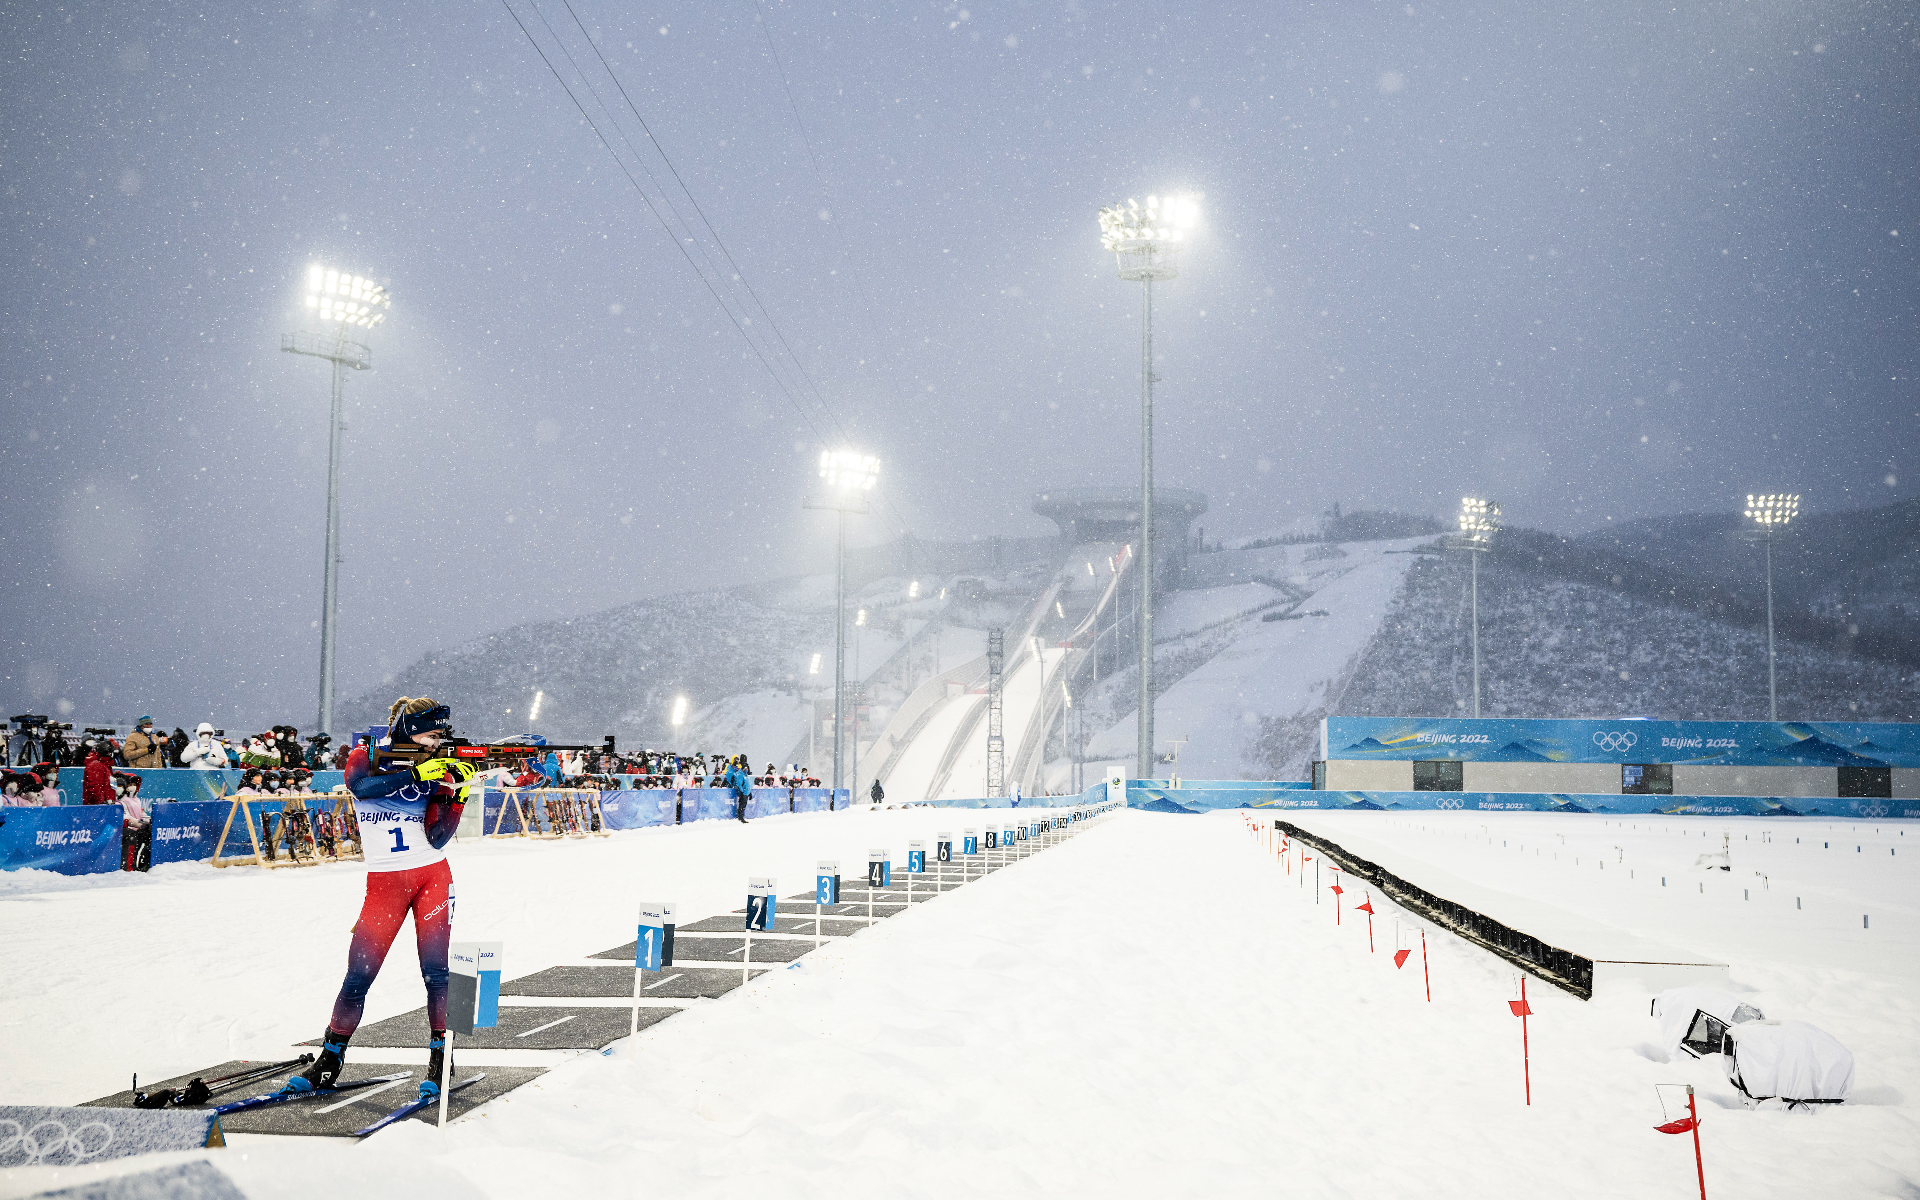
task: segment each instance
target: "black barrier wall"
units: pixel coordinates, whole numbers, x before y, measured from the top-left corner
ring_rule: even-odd
[[[1275,828],[1319,852],[1353,876],[1366,880],[1403,908],[1417,914],[1583,1000],[1591,999],[1593,978],[1592,960],[1553,946],[1458,903],[1433,894],[1319,836],[1284,821],[1275,821]]]

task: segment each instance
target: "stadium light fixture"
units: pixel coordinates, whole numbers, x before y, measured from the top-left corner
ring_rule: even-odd
[[[531,729],[532,723],[537,720],[544,700],[544,692],[536,689],[536,694],[530,708],[528,716],[529,728]]]
[[[1768,647],[1769,720],[1778,722],[1773,592],[1773,574],[1771,552],[1773,536],[1776,531],[1784,533],[1797,516],[1800,498],[1799,494],[1775,494],[1747,495],[1745,517],[1753,523],[1747,535],[1765,543]]]
[[[383,322],[392,303],[383,286],[370,279],[314,264],[308,268],[305,304],[318,319],[368,329],[376,327]]]
[[[332,363],[325,562],[322,588],[321,657],[318,723],[322,733],[332,734],[339,562],[339,479],[343,422],[343,391],[347,370],[366,370],[372,365],[369,346],[349,339],[348,334],[375,328],[387,318],[392,299],[384,287],[369,278],[316,263],[306,268],[304,306],[321,331],[306,330],[282,335],[281,351],[326,359]]]
[[[686,697],[680,696],[675,699],[671,712],[671,725],[677,728],[685,725],[688,709],[688,701]]]
[[[1479,554],[1490,549],[1493,536],[1500,528],[1501,509],[1496,501],[1474,497],[1463,497],[1458,518],[1459,532],[1450,544],[1452,548],[1470,551],[1472,611],[1471,635],[1472,649],[1472,716],[1481,717],[1480,688],[1480,655],[1478,639],[1477,572]]]
[[[849,780],[849,790],[857,792],[857,741],[853,748],[851,771],[843,774],[848,766],[844,734],[846,709],[845,651],[846,635],[846,520],[849,513],[863,514],[869,512],[865,495],[876,486],[881,460],[853,449],[824,450],[819,458],[818,475],[826,490],[807,499],[804,507],[836,511],[837,524],[836,560],[834,738],[833,788],[841,788],[843,779]]]
[[[816,675],[819,673],[822,661],[822,654],[818,652],[814,652],[811,657],[811,660],[808,671],[809,675]]]
[[[876,485],[880,463],[876,457],[849,450],[822,451],[820,458],[819,475],[829,488],[851,491],[869,491]]]
[[[855,623],[856,627],[862,627],[866,624],[867,616],[867,610],[863,608],[858,608]]]
[[[1098,210],[1102,248],[1115,254],[1120,278],[1143,284],[1141,462],[1141,602],[1138,607],[1138,637],[1139,663],[1136,765],[1140,779],[1153,779],[1153,735],[1152,644],[1153,586],[1151,545],[1153,525],[1152,467],[1153,389],[1152,291],[1155,280],[1172,280],[1178,276],[1178,254],[1199,217],[1199,195],[1163,197],[1150,194],[1144,206],[1132,199]]]
[[[920,595],[920,584],[918,579],[910,581],[908,592],[908,600],[918,599]]]

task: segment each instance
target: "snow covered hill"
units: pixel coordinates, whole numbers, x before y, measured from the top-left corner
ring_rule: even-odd
[[[1160,751],[1185,738],[1180,770],[1188,778],[1305,778],[1322,715],[1450,715],[1469,711],[1471,688],[1466,558],[1439,550],[1430,519],[1347,513],[1339,523],[1193,552],[1179,590],[1162,598],[1155,627]],[[745,750],[758,762],[805,757],[810,713],[831,694],[832,580],[821,576],[655,598],[569,621],[522,625],[425,658],[347,708],[354,724],[381,719],[393,694],[430,694],[454,704],[464,732],[481,737],[523,731],[534,690],[545,693],[537,731],[587,741],[615,732],[623,745]],[[1753,544],[1738,541],[1726,516],[1653,520],[1572,539],[1512,528],[1481,564],[1482,712],[1489,716],[1759,718],[1766,714],[1764,596]],[[1920,637],[1909,631],[1920,591],[1920,506],[1908,504],[1815,519],[1776,553],[1784,567],[1778,604],[1780,713],[1787,718],[1920,719]],[[870,744],[915,683],[980,653],[988,627],[1011,624],[1045,582],[1049,568],[1031,564],[991,572],[919,578],[877,578],[850,601],[870,614],[848,649],[849,677],[867,683],[860,739]],[[1087,671],[1070,682],[1077,709],[1048,742],[1046,782],[1067,790],[1076,754],[1087,778],[1132,757],[1136,669],[1109,633]],[[687,696],[692,712],[685,728],[667,724],[675,696]]]

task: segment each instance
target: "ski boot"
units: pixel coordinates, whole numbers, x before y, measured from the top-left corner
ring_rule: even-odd
[[[344,1065],[344,1057],[351,1034],[341,1034],[329,1027],[323,1040],[323,1050],[316,1060],[307,1070],[288,1079],[283,1092],[308,1092],[332,1088],[338,1080]]]
[[[440,1094],[444,1067],[449,1084],[452,1079],[453,1065],[446,1049],[447,1039],[444,1030],[431,1034],[429,1045],[430,1054],[425,1076],[420,1085],[419,1095],[422,1100],[437,1098]]]

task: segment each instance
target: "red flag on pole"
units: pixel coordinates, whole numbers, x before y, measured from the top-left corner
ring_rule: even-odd
[[[1367,913],[1370,915],[1375,911],[1371,908],[1370,899],[1362,904],[1355,910]]]
[[[1411,953],[1411,948],[1397,950],[1394,954],[1393,958],[1396,968],[1404,967],[1404,965]]]

